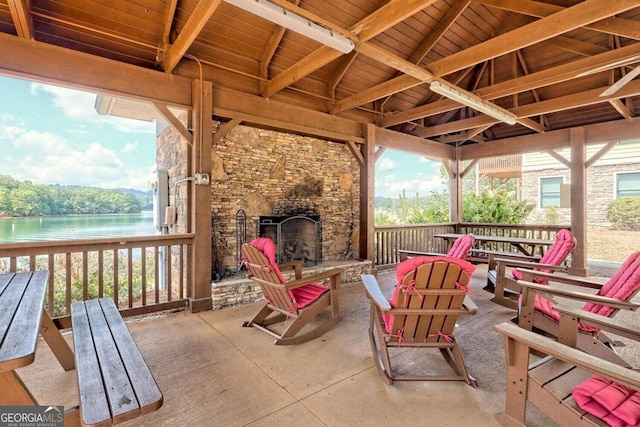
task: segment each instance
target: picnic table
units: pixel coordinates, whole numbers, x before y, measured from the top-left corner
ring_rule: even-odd
[[[44,300],[49,278],[49,271],[41,271],[0,274],[0,406],[12,405],[29,406],[38,404],[26,385],[21,381],[15,370],[33,363],[36,351],[38,338],[41,334],[64,369],[68,371],[75,368],[74,357],[72,351],[48,313],[44,308]]]
[[[520,253],[529,257],[537,255],[544,255],[544,251],[553,243],[553,240],[516,237],[510,236],[474,235],[475,244],[484,247],[488,244],[494,243],[499,244],[508,244],[515,248]],[[455,233],[440,233],[433,236],[452,242],[463,235]],[[489,254],[493,253],[509,255],[508,251],[495,251],[478,248],[473,248],[472,252]]]

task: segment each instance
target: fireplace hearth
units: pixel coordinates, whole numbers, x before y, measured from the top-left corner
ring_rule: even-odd
[[[317,265],[321,260],[321,224],[319,216],[311,215],[294,215],[290,216],[260,216],[257,233],[261,237],[269,237],[276,243],[276,262],[283,263],[294,261],[302,261],[304,266]]]

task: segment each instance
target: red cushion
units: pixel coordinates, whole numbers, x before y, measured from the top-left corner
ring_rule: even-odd
[[[451,248],[447,254],[447,257],[457,258],[462,259],[466,259],[469,251],[473,245],[474,241],[473,235],[467,234],[460,237],[456,240]]]
[[[578,406],[587,412],[605,421],[610,425],[623,427],[640,425],[640,392],[624,386],[598,375],[594,375],[573,389],[572,394]]]
[[[564,261],[575,245],[575,239],[573,235],[569,230],[563,229],[557,232],[552,244],[539,262],[541,264],[553,265],[555,266],[559,265]],[[512,274],[515,280],[523,280],[523,273],[516,269],[513,269]],[[534,277],[533,282],[541,284],[548,284],[547,280]],[[534,270],[549,273],[552,271],[544,268],[535,267]]]
[[[274,242],[269,238],[263,237],[261,238],[257,238],[250,242],[250,245],[254,247],[260,251],[266,256],[269,261],[271,269],[276,273],[282,283],[285,283],[286,281],[283,276],[279,269],[275,259],[276,255],[275,253],[276,249]]]
[[[624,301],[629,300],[640,288],[640,251],[630,255],[613,277],[606,282],[599,291],[597,295],[618,299]],[[556,303],[536,294],[534,303],[535,309],[549,316],[558,321],[560,317],[559,313],[552,309]],[[586,303],[581,309],[594,313],[608,317],[612,314],[615,309],[609,306],[591,303]],[[580,329],[587,332],[596,332],[597,328],[579,324]]]
[[[597,295],[613,298],[624,301],[628,300],[637,292],[640,287],[640,252],[635,252],[628,257],[614,276],[605,283],[599,291]],[[584,310],[605,316],[610,316],[614,310],[614,308],[604,305],[588,303],[583,308]]]
[[[305,307],[313,302],[317,299],[324,293],[329,291],[328,287],[315,283],[314,283],[290,290],[289,294],[295,304],[296,309],[300,309]],[[282,284],[286,283],[286,281],[278,267],[275,258],[275,243],[269,238],[264,237],[255,239],[249,243],[264,254],[269,261],[271,269],[276,273]]]
[[[475,266],[466,261],[461,259],[438,256],[415,256],[417,257],[410,258],[400,263],[396,269],[396,283],[392,298],[389,302],[392,307],[396,307],[396,305],[400,289],[405,277],[409,274],[413,275],[416,269],[421,265],[427,263],[434,263],[440,261],[458,265],[470,277],[472,276],[475,270]],[[385,328],[389,333],[393,323],[393,315],[389,313],[382,315],[385,323]]]
[[[301,309],[307,306],[315,301],[323,294],[329,291],[329,287],[314,283],[312,284],[306,285],[298,288],[292,289],[290,293],[296,305],[296,309]]]

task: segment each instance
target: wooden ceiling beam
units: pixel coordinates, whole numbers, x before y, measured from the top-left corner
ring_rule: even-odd
[[[191,79],[164,73],[89,54],[36,41],[32,41],[5,34],[0,34],[0,74],[41,82],[62,85],[72,88],[148,101],[156,101],[166,105],[187,108],[191,108]]]
[[[488,144],[479,144],[467,145],[460,147],[462,161],[466,160],[515,154],[521,154],[566,148],[570,147],[570,129],[562,129],[539,134],[535,134],[495,140]],[[622,120],[583,126],[586,131],[585,143],[590,144],[607,143],[613,141],[619,141],[635,139],[640,132],[640,118],[635,118],[631,120]]]
[[[576,77],[577,75],[595,70],[610,63],[640,55],[640,44],[636,43],[619,49],[613,50],[591,57],[582,58],[575,61],[499,83],[478,89],[475,93],[485,99],[494,99],[566,81]],[[445,112],[457,108],[457,103],[447,100],[442,100],[389,115],[382,120],[381,125],[386,127]]]
[[[613,100],[609,100],[609,102],[623,118],[627,119],[631,119],[632,117],[630,110],[627,107],[620,99],[617,99]]]
[[[606,18],[622,11],[637,7],[637,3],[632,0],[616,0],[621,3],[604,3],[598,0],[587,0],[570,8],[564,9],[554,14],[495,37],[472,47],[448,56],[429,64],[426,69],[430,71],[437,77],[441,77],[475,64],[500,56],[553,37],[599,19]],[[379,93],[378,85],[360,92],[337,102],[332,112],[337,113],[376,100]],[[390,80],[384,83],[406,90],[421,83],[415,78],[408,75],[403,75]]]
[[[457,0],[453,6],[449,10],[443,18],[439,20],[436,26],[431,30],[426,38],[412,55],[408,61],[414,64],[419,64],[434,47],[444,34],[468,6],[471,0]],[[382,102],[383,107],[391,96],[387,96]]]
[[[156,59],[157,65],[161,64],[165,57],[166,52],[169,45],[171,41],[170,36],[177,5],[177,0],[169,0],[166,5],[163,20],[162,29],[162,33],[159,42],[158,47],[159,51]]]
[[[372,59],[397,70],[407,75],[409,75],[423,82],[430,82],[435,77],[431,73],[423,68],[418,66],[411,62],[404,60],[396,55],[388,52],[388,51],[370,43],[360,43],[355,48],[358,52]]]
[[[35,39],[33,27],[33,21],[30,13],[29,0],[7,0],[11,15],[18,37],[31,40]]]
[[[269,73],[269,66],[276,51],[285,33],[286,29],[287,28],[277,25],[272,33],[266,47],[263,52],[260,62],[260,77],[268,81]],[[292,5],[298,6],[301,0],[293,0]]]
[[[234,128],[242,123],[242,120],[238,119],[231,119],[231,120],[221,125],[218,129],[214,134],[212,138],[212,145],[214,145],[231,132]]]
[[[551,99],[518,107],[510,110],[519,117],[519,122],[523,124],[522,119],[528,117],[541,115],[605,102],[622,97],[635,96],[640,95],[640,81],[633,81],[627,85],[614,95],[607,97],[600,97],[604,88],[599,88],[579,93]],[[415,131],[416,135],[425,138],[449,133],[458,132],[498,123],[496,119],[491,118],[487,116],[477,116],[472,118],[460,120],[426,128],[420,128]]]
[[[490,39],[484,42],[448,56],[429,65],[428,69],[435,75],[440,77],[465,68],[477,63],[523,48],[597,21],[601,20],[634,8],[638,6],[637,0],[609,0],[605,2],[598,0],[584,0],[584,1],[504,34]]]
[[[353,26],[349,31],[358,37],[358,42],[368,41],[404,19],[416,13],[435,2],[435,0],[392,0]],[[341,56],[342,53],[326,46],[322,46],[311,54],[267,82],[264,86],[262,96],[267,98],[308,75]]]
[[[512,12],[520,13],[539,18],[543,18],[564,10],[564,7],[532,0],[476,0],[483,4]],[[595,31],[622,36],[640,41],[640,22],[613,17],[610,17],[605,19],[585,25],[584,27]]]
[[[214,85],[213,104],[213,114],[222,117],[241,120],[246,124],[317,137],[339,142],[352,141],[358,143],[364,143],[364,136],[363,123],[329,114],[292,105],[281,101],[265,99],[259,96],[252,95]]]
[[[174,44],[170,46],[166,52],[164,60],[160,67],[167,73],[171,73],[180,61],[206,24],[221,2],[223,0],[200,0],[193,11],[179,35]]]
[[[570,52],[583,56],[591,56],[600,54],[608,51],[609,49],[601,46],[562,36],[558,36],[551,39],[540,42],[546,45],[551,46]]]
[[[455,159],[455,148],[450,146],[444,145],[438,142],[409,135],[391,130],[380,128],[376,128],[376,146],[423,155],[429,158],[446,159]]]
[[[156,102],[152,103],[156,110],[172,127],[175,130],[186,140],[189,145],[193,145],[193,135],[182,123],[167,107],[166,105]]]

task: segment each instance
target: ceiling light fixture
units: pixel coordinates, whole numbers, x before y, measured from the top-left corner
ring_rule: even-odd
[[[286,28],[334,49],[346,54],[352,51],[355,46],[353,41],[313,22],[265,0],[223,0],[227,3]]]
[[[433,80],[430,85],[430,90],[490,116],[505,123],[512,125],[517,122],[517,116],[509,111],[502,108],[492,103],[484,101],[479,97],[462,89],[453,87],[436,80]]]
[[[577,77],[583,77],[604,71],[610,70],[610,69],[618,67],[626,66],[634,63],[640,61],[640,55],[637,55],[624,59],[619,60],[612,63],[606,64],[591,70],[585,71],[575,76]]]

